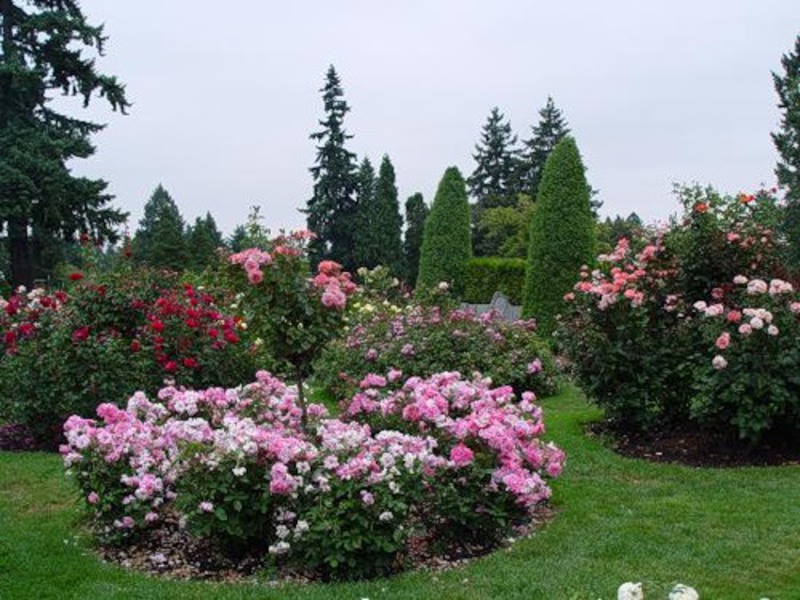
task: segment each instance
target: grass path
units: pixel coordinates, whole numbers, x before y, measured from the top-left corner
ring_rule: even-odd
[[[795,600],[800,598],[800,466],[711,470],[650,463],[619,457],[582,433],[584,423],[599,416],[574,390],[569,390],[543,402],[550,437],[568,452],[567,471],[554,485],[555,520],[530,538],[463,568],[440,574],[412,573],[373,582],[273,589],[259,584],[228,585],[172,582],[143,576],[101,563],[89,552],[89,540],[76,537],[77,503],[62,473],[59,457],[50,455],[0,453],[0,599],[210,598],[343,599],[502,599],[590,600],[615,598],[617,585],[627,580],[644,581],[647,598],[663,598],[676,581],[696,586],[703,598],[730,600]]]

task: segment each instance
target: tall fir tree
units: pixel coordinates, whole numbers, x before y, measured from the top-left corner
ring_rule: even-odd
[[[477,167],[467,180],[470,194],[481,209],[493,208],[499,206],[513,206],[516,201],[516,192],[514,184],[515,168],[515,146],[517,142],[517,136],[513,134],[510,124],[497,107],[493,107],[481,131],[481,137],[473,155]]]
[[[548,96],[546,104],[539,112],[540,119],[537,125],[532,127],[532,136],[528,139],[522,141],[522,148],[518,165],[517,182],[519,191],[529,194],[532,199],[536,201],[539,184],[545,163],[549,155],[561,139],[571,132],[560,110],[556,107],[552,97]]]
[[[190,266],[186,242],[184,221],[176,204],[165,188],[159,184],[144,207],[144,214],[132,242],[134,255],[137,260],[145,263],[152,267],[181,271]]]
[[[355,248],[357,203],[355,194],[356,188],[355,166],[356,156],[345,147],[347,141],[353,137],[344,129],[344,117],[350,109],[344,98],[341,81],[332,64],[326,74],[326,82],[321,90],[325,116],[319,123],[322,129],[309,137],[318,143],[315,165],[310,169],[314,183],[312,197],[308,201],[304,211],[307,215],[307,227],[317,235],[309,247],[310,258],[314,264],[324,259],[335,260],[351,271],[355,266]]]
[[[571,290],[578,278],[581,266],[592,262],[595,245],[595,222],[591,210],[589,189],[582,160],[574,139],[568,135],[561,140],[547,159],[542,174],[538,199],[534,206],[530,226],[528,260],[522,315],[537,318],[539,332],[548,336],[555,328],[555,317],[562,308],[564,295]]]
[[[783,227],[789,243],[789,260],[794,271],[800,271],[800,34],[795,39],[794,51],[782,56],[781,63],[784,71],[783,75],[772,73],[774,86],[779,98],[778,107],[781,111],[780,130],[772,134],[772,139],[780,157],[775,170],[779,185],[785,190],[786,203]]]
[[[368,157],[364,157],[359,166],[356,176],[356,188],[357,208],[355,228],[357,233],[355,241],[354,258],[357,267],[365,266],[371,269],[377,259],[374,250],[374,238],[370,223],[374,220],[375,207],[374,203],[375,195],[376,176],[374,168]]]
[[[208,211],[203,218],[197,217],[194,223],[187,232],[186,241],[189,267],[196,271],[201,271],[216,262],[216,250],[223,245],[222,235],[218,229],[215,220]]]
[[[415,193],[406,200],[405,207],[405,220],[406,224],[403,242],[404,265],[402,277],[406,283],[412,286],[416,283],[418,277],[420,256],[425,224],[429,211],[421,193]]]
[[[0,149],[0,233],[5,233],[10,257],[10,279],[16,284],[30,285],[34,277],[46,275],[53,266],[42,259],[46,252],[85,233],[97,242],[117,239],[116,227],[124,221],[125,214],[110,207],[106,181],[72,176],[67,161],[91,156],[95,150],[89,140],[90,135],[102,129],[101,125],[67,116],[51,108],[48,103],[54,92],[80,96],[85,107],[95,95],[105,98],[113,109],[124,112],[128,105],[123,86],[115,78],[97,72],[94,58],[82,55],[88,47],[102,56],[105,40],[102,27],[89,25],[76,0],[0,0]]]
[[[403,220],[400,211],[395,171],[388,155],[384,155],[380,165],[375,186],[375,202],[376,210],[375,219],[371,226],[375,230],[376,247],[379,251],[379,259],[377,264],[389,267],[395,275],[400,275],[403,255],[402,242],[402,234]]]
[[[440,183],[425,225],[421,250],[417,286],[430,289],[441,282],[449,283],[457,296],[463,292],[465,281],[466,263],[472,255],[472,248],[470,218],[470,209],[467,198],[465,182],[457,167],[451,167],[446,170]]]

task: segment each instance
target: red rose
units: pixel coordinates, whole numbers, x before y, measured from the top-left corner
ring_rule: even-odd
[[[83,274],[79,272],[74,272],[69,275],[69,279],[73,281],[78,281],[84,278]]]
[[[176,362],[174,361],[169,361],[163,366],[166,371],[171,373],[176,371],[178,366]]]
[[[89,330],[90,330],[89,326],[85,326],[75,330],[72,335],[72,341],[76,343],[82,342],[88,339],[89,335]]]
[[[183,363],[185,367],[190,368],[197,368],[199,365],[197,361],[193,358],[188,357],[183,359]]]
[[[141,350],[141,343],[137,340],[133,340],[130,345],[130,350],[133,352],[137,352]]]
[[[159,320],[153,320],[151,324],[152,328],[157,332],[162,332],[164,328],[164,323]]]

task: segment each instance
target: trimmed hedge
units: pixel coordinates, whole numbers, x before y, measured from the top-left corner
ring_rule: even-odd
[[[464,301],[473,304],[489,304],[495,292],[502,292],[512,304],[521,306],[526,273],[526,260],[518,258],[484,257],[471,258],[466,264],[466,276],[464,296]]]

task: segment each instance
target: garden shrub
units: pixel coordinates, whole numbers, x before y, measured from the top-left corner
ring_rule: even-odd
[[[465,290],[463,298],[465,302],[476,304],[489,304],[495,292],[502,292],[512,304],[522,305],[522,293],[525,281],[526,262],[522,259],[489,257],[475,257],[466,262]]]
[[[4,353],[0,360],[0,415],[10,421],[31,426],[42,444],[51,445],[59,437],[62,422],[70,413],[91,414],[99,403],[112,399],[126,398],[136,390],[155,392],[167,379],[190,388],[217,385],[232,386],[250,377],[267,358],[254,343],[247,343],[245,325],[241,318],[222,313],[216,298],[206,291],[146,269],[127,269],[121,272],[84,274],[72,273],[70,289],[49,294],[40,289],[16,294],[4,303],[3,333]]]
[[[517,401],[510,387],[491,388],[485,380],[465,380],[451,372],[425,379],[410,378],[397,391],[386,388],[387,377],[371,374],[348,405],[344,419],[328,419],[325,408],[311,403],[307,408],[309,427],[302,427],[297,392],[266,372],[259,372],[257,381],[242,388],[189,391],[170,387],[160,390],[158,403],[137,392],[124,410],[108,403],[98,407],[99,421],[73,416],[64,424],[68,444],[62,447],[65,463],[76,480],[96,532],[104,539],[125,545],[139,532],[177,518],[197,535],[220,541],[223,547],[263,550],[274,558],[325,578],[361,578],[395,571],[412,535],[439,535],[458,540],[464,535],[495,541],[508,532],[509,523],[526,519],[551,493],[546,480],[561,473],[565,455],[557,448],[540,440],[545,424],[530,392]]]
[[[556,326],[555,318],[564,309],[563,296],[571,289],[582,266],[591,263],[595,250],[594,230],[595,224],[590,205],[589,188],[585,175],[585,169],[574,139],[567,136],[558,143],[548,157],[545,163],[530,226],[528,266],[523,299],[523,316],[537,318],[542,335],[550,335]]]
[[[328,345],[315,365],[315,382],[338,398],[347,397],[368,373],[398,370],[406,376],[426,377],[445,370],[457,371],[467,376],[477,371],[499,385],[510,385],[519,393],[530,389],[543,396],[555,392],[555,364],[547,344],[537,336],[535,321],[506,322],[498,312],[492,311],[479,315],[469,310],[441,308],[437,306],[410,305],[403,310],[392,306],[368,305],[361,307],[361,317],[353,321],[346,337],[334,340]]]
[[[779,429],[796,430],[799,424],[797,377],[793,366],[798,357],[798,306],[793,286],[782,280],[785,244],[775,232],[780,208],[769,192],[729,197],[696,187],[679,189],[685,215],[663,231],[650,231],[632,242],[622,238],[613,253],[598,257],[599,268],[581,273],[581,280],[565,297],[570,306],[558,339],[586,393],[603,407],[616,429],[633,431],[674,429],[687,426],[757,444],[766,433]]]
[[[430,288],[437,286],[441,282],[447,282],[458,297],[463,293],[466,263],[472,254],[471,229],[471,218],[464,179],[456,167],[450,167],[446,171],[439,185],[429,214],[425,222],[422,246],[420,252],[419,271],[417,287]]]

